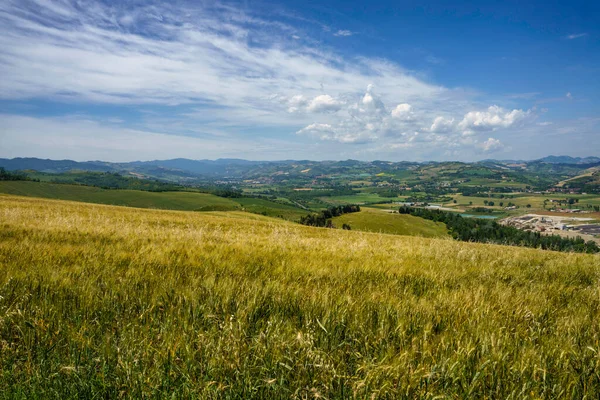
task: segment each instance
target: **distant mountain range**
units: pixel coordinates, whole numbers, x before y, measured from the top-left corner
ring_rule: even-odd
[[[551,155],[540,159],[535,161],[556,164],[589,164],[596,163],[600,162],[600,157],[583,157],[585,158],[580,157],[560,156],[555,156]]]
[[[315,176],[324,173],[346,173],[352,170],[368,173],[377,173],[383,171],[403,170],[420,167],[430,164],[444,164],[433,162],[420,163],[414,162],[400,162],[374,161],[366,162],[354,160],[334,161],[287,160],[277,161],[253,161],[238,159],[194,160],[181,158],[168,160],[138,161],[122,163],[114,163],[102,161],[90,161],[80,162],[69,160],[56,160],[33,158],[14,158],[12,159],[0,159],[0,166],[8,170],[33,170],[49,173],[62,173],[76,170],[89,171],[127,173],[143,177],[163,179],[173,181],[190,181],[204,178],[211,179],[228,178],[247,179],[266,174],[296,174],[310,170],[310,175]],[[504,160],[484,160],[478,163],[482,165],[524,163],[531,165],[542,165],[546,164],[561,165],[572,165],[578,168],[586,168],[593,164],[600,163],[600,157],[549,156],[538,160],[530,161]]]

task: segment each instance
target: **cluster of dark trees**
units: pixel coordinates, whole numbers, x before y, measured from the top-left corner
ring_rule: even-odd
[[[489,214],[493,213],[493,210],[488,208],[482,207],[475,207],[470,210],[470,211],[478,213],[489,213]]]
[[[7,171],[2,167],[0,167],[0,181],[16,181],[31,180],[26,174],[18,172],[13,172]]]
[[[337,206],[326,209],[317,214],[311,214],[301,217],[299,222],[304,225],[322,227],[334,228],[331,218],[343,215],[344,214],[358,212],[360,211],[360,205],[344,205],[342,206]],[[345,223],[343,229],[350,229],[350,226]]]
[[[596,243],[592,241],[586,242],[580,237],[574,239],[566,238],[555,235],[542,235],[538,232],[528,232],[512,227],[501,225],[492,220],[465,218],[456,213],[402,206],[398,211],[402,214],[408,214],[437,222],[445,223],[451,234],[455,239],[463,241],[493,243],[546,249],[550,250],[589,253],[598,253],[600,249]]]
[[[406,202],[416,203],[418,202],[429,203],[433,202],[438,203],[444,203],[448,202],[452,200],[452,198],[447,196],[441,196],[430,194],[429,192],[425,194],[413,195],[406,198]]]
[[[243,197],[243,193],[241,190],[227,187],[228,188],[218,188],[210,190],[208,190],[208,192],[217,196],[227,198],[239,198]],[[262,196],[257,196],[260,197]]]
[[[523,190],[512,187],[498,187],[478,186],[468,187],[470,186],[465,186],[460,188],[461,194],[465,196],[478,197],[483,197],[498,198],[502,199],[507,198],[513,198],[515,197],[512,193],[518,190]],[[526,186],[526,189],[530,189],[530,186]]]

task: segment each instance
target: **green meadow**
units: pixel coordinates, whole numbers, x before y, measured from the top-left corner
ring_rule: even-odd
[[[344,224],[350,225],[351,229],[372,232],[401,235],[429,237],[450,237],[447,232],[446,226],[442,223],[438,223],[409,215],[391,213],[385,210],[380,209],[366,208],[364,206],[360,212],[346,214],[332,219],[336,227],[340,227]]]

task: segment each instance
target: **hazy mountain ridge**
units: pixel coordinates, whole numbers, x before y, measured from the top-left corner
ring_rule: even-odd
[[[487,168],[504,170],[525,168],[534,171],[542,168],[549,169],[566,168],[574,171],[600,164],[600,157],[547,156],[541,159],[530,161],[500,160],[484,160],[476,162],[410,162],[406,161],[392,162],[379,160],[371,161],[346,160],[334,161],[289,160],[273,161],[254,161],[239,159],[194,160],[181,158],[165,160],[139,161],[116,163],[97,160],[81,162],[70,160],[56,160],[33,158],[0,159],[0,166],[8,170],[32,170],[51,173],[61,173],[76,170],[127,173],[138,176],[149,177],[174,181],[184,181],[202,178],[211,179],[229,178],[238,179],[253,179],[260,176],[282,175],[314,177],[326,174],[364,173],[373,174],[428,167],[432,165],[465,166],[483,166]],[[522,164],[517,166],[512,164]]]
[[[600,162],[600,157],[588,156],[590,157],[579,157],[561,156],[557,156],[552,155],[545,157],[538,160],[537,161],[548,163],[574,164],[591,164]]]

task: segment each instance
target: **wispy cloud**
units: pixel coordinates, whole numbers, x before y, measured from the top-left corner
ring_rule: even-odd
[[[334,36],[343,37],[351,36],[355,33],[349,30],[339,30],[333,34]]]
[[[238,144],[252,148],[252,141],[246,137],[272,139],[276,136],[307,144],[316,138],[323,143],[368,144],[372,148],[405,149],[463,147],[478,151],[483,148],[477,133],[501,132],[520,126],[534,118],[534,112],[493,107],[463,90],[447,88],[424,80],[396,64],[384,59],[342,56],[333,50],[308,39],[308,33],[270,16],[256,14],[219,3],[196,3],[176,2],[176,6],[147,3],[118,2],[109,6],[105,2],[90,0],[84,4],[76,0],[5,0],[0,5],[0,97],[8,100],[49,99],[53,101],[155,107],[159,115],[146,121],[146,129],[120,129],[122,135],[139,138],[145,135],[159,145],[167,135],[186,136],[182,146],[198,149],[201,142],[188,142],[190,137],[208,131],[240,139]],[[3,134],[3,143],[18,143],[17,129]],[[91,130],[115,139],[116,133],[101,130],[98,121]],[[53,120],[51,134],[60,137],[63,127]],[[36,126],[38,120],[14,119],[14,123]],[[353,32],[339,29],[334,36],[351,36]],[[86,140],[82,145],[99,146],[98,141]]]
[[[575,34],[570,34],[565,37],[570,40],[571,40],[579,38],[585,37],[589,34],[585,33],[577,33]]]
[[[445,60],[443,59],[430,54],[425,57],[426,62],[431,63],[429,64],[440,65],[445,64]]]

